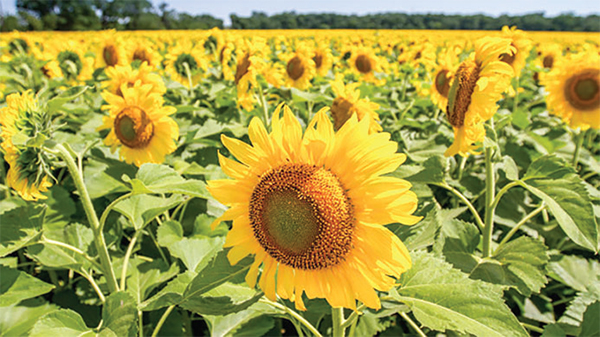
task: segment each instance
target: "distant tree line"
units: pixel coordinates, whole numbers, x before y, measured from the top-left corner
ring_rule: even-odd
[[[223,28],[223,21],[208,15],[193,15],[178,12],[168,8],[168,4],[162,2],[156,9],[149,0],[16,0],[17,15],[0,16],[0,31],[20,30],[25,31],[53,30],[69,31],[74,30],[96,30],[107,29],[130,30],[184,29],[207,29],[215,27]],[[286,12],[269,16],[261,12],[254,12],[248,18],[231,14],[231,29],[452,29],[475,30],[498,30],[505,25],[515,25],[524,30],[557,31],[591,31],[600,32],[600,15],[577,16],[571,13],[562,14],[555,17],[545,17],[543,13],[535,13],[517,16],[504,15],[497,17],[482,15],[407,14],[403,13],[384,13],[359,16],[327,13],[319,14],[298,14],[294,12]]]
[[[298,14],[294,12],[287,12],[270,16],[260,12],[253,12],[251,16],[246,18],[231,15],[231,29],[238,29],[439,29],[462,30],[499,30],[505,25],[515,25],[521,29],[533,31],[575,31],[600,32],[600,15],[577,16],[571,13],[562,14],[555,17],[545,17],[543,12],[516,16],[502,15],[498,17],[493,17],[481,14],[473,15],[416,14],[394,13],[384,13],[359,16],[355,15],[345,15],[328,13],[318,14]]]

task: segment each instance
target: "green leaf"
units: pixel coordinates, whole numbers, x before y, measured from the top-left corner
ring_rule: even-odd
[[[27,204],[0,214],[2,222],[2,228],[0,231],[0,257],[3,257],[22,248],[32,244],[38,241],[41,235],[42,224],[44,220],[46,207],[42,206],[34,206],[31,204]]]
[[[204,315],[203,318],[209,323],[209,327],[211,332],[211,336],[227,336],[238,335],[238,333],[243,333],[243,329],[245,324],[258,317],[265,315],[273,316],[278,315],[285,315],[283,311],[265,303],[260,302],[254,304],[247,309],[239,312],[227,315],[220,315],[216,316],[210,315]]]
[[[28,336],[34,325],[41,316],[52,312],[59,309],[56,305],[45,302],[38,298],[36,299],[26,300],[18,305],[8,306],[0,306],[0,336]]]
[[[390,294],[394,299],[409,306],[418,321],[426,327],[439,331],[454,330],[460,333],[468,333],[478,336],[527,336],[526,332],[517,319],[503,301],[502,287],[475,280],[469,279],[466,274],[452,268],[451,265],[428,253],[422,252],[412,252],[413,267],[401,276],[400,282],[401,286],[397,291],[393,289]]]
[[[544,329],[544,333],[540,336],[545,337],[566,337],[566,335],[563,329],[561,328],[559,324],[548,324]]]
[[[41,264],[48,267],[73,269],[77,270],[81,268],[89,268],[92,264],[79,254],[65,248],[46,243],[39,243],[31,246],[27,248],[27,255]]]
[[[581,332],[579,335],[580,337],[595,336],[600,336],[600,302],[598,301],[588,306],[588,307],[583,316],[583,321],[581,325]]]
[[[201,296],[192,296],[180,303],[180,306],[185,309],[201,315],[226,315],[244,310],[259,300],[264,294],[246,286],[238,285],[227,282],[205,293]]]
[[[447,169],[447,160],[445,157],[438,155],[434,155],[426,160],[422,165],[424,168],[423,170],[412,176],[407,178],[408,181],[413,182],[421,182],[431,184],[443,184],[445,181],[445,173]]]
[[[524,187],[544,201],[564,232],[577,244],[598,253],[598,225],[594,216],[592,204],[580,177],[571,168],[567,166],[558,158],[554,156],[544,156],[532,163],[524,177]]]
[[[584,313],[591,304],[600,300],[600,281],[598,279],[592,283],[585,292],[580,292],[567,308],[567,309],[558,321],[561,327],[567,334],[578,335],[580,331],[580,327],[583,320]]]
[[[176,264],[172,264],[169,268],[163,260],[144,261],[138,258],[134,258],[129,261],[127,281],[127,291],[135,300],[136,305],[144,301],[149,294],[157,287],[177,275],[179,269]]]
[[[554,279],[578,291],[586,291],[590,284],[597,280],[600,276],[600,263],[594,260],[590,260],[576,256],[558,253],[552,256],[547,268],[549,276]]]
[[[198,271],[204,268],[217,253],[223,249],[224,237],[205,238],[183,238],[167,246],[171,255],[180,258],[187,268],[192,271]]]
[[[96,336],[92,329],[88,328],[80,315],[76,312],[69,309],[60,309],[60,310],[49,313],[41,317],[36,323],[31,331],[30,337],[45,337],[49,336],[74,337],[89,337]]]
[[[441,227],[441,217],[438,210],[435,208],[428,212],[423,220],[412,226],[407,226],[399,224],[388,225],[387,227],[398,236],[410,251],[425,248],[434,244]]]
[[[113,163],[115,162],[104,163],[94,160],[89,160],[84,168],[84,179],[90,198],[95,199],[109,194],[128,191],[128,187],[118,179],[125,173],[131,170],[131,166],[121,162]],[[99,151],[93,151],[95,153],[102,153]],[[115,175],[119,175],[116,178]]]
[[[158,293],[139,305],[140,310],[147,311],[153,311],[165,307],[181,303],[183,299],[183,294],[188,286],[197,274],[189,270],[179,275],[174,279],[172,280],[162,289]]]
[[[539,293],[540,289],[548,282],[545,276],[545,268],[549,259],[546,251],[546,247],[538,240],[529,237],[523,236],[509,242],[499,247],[490,258],[482,260],[476,268],[471,273],[471,278],[478,279],[491,283],[515,287],[519,292],[529,298],[532,293]]]
[[[450,215],[449,220],[444,221],[437,241],[434,247],[434,252],[440,254],[450,263],[455,267],[467,273],[474,269],[479,261],[479,257],[475,256],[474,253],[479,243],[480,237],[479,231],[475,224],[454,219],[456,212],[465,210],[463,208],[455,209],[453,214]],[[441,213],[449,213],[447,210]]]
[[[119,202],[113,209],[127,217],[137,231],[150,222],[157,216],[181,203],[184,198],[180,195],[173,195],[168,198],[146,195],[135,195]]]
[[[204,182],[197,180],[189,179],[187,180],[182,177],[174,170],[167,166],[155,164],[143,164],[137,173],[136,178],[128,181],[132,187],[134,194],[149,193],[159,194],[170,193],[177,193],[205,199],[212,198],[208,191]]]
[[[87,86],[76,86],[70,88],[54,97],[47,102],[48,111],[53,112],[60,109],[65,103],[69,102],[82,95],[89,87]]]
[[[160,245],[164,247],[168,247],[172,244],[179,241],[183,238],[183,229],[181,225],[178,221],[172,220],[168,220],[160,225],[157,230],[157,240]]]
[[[38,279],[24,272],[0,265],[0,307],[8,306],[19,303],[23,300],[36,297],[46,293],[54,289],[54,286]]]
[[[506,175],[507,179],[514,181],[519,179],[518,174],[518,168],[514,160],[509,156],[504,156],[503,159],[502,167]]]
[[[134,299],[127,293],[122,291],[114,293],[107,297],[106,302],[103,307],[102,314],[102,325],[100,329],[100,336],[136,336],[137,332],[137,311]]]
[[[442,156],[446,150],[447,146],[438,144],[432,139],[426,140],[414,140],[407,142],[405,142],[407,145],[405,152],[410,159],[418,163],[422,163],[433,156]]]

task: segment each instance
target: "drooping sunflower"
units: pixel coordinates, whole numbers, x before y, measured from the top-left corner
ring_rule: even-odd
[[[236,50],[236,69],[234,79],[237,91],[237,104],[248,112],[254,108],[255,99],[253,93],[253,88],[257,88],[257,76],[262,72],[265,65],[263,55],[268,49],[265,40],[261,38],[256,37],[252,39],[245,38],[235,43],[241,47]]]
[[[330,49],[326,43],[330,41],[321,41],[316,43],[312,51],[313,54],[312,59],[314,61],[316,72],[319,76],[325,76],[331,70],[333,62],[333,57]]]
[[[230,208],[214,222],[213,227],[225,220],[233,220],[233,226],[226,238],[225,247],[231,247],[227,256],[232,265],[248,255],[254,255],[254,261],[246,276],[246,282],[253,288],[257,283],[269,299],[276,300],[276,296],[293,301],[298,309],[304,310],[303,293],[309,298],[324,298],[334,307],[356,308],[356,299],[371,308],[380,309],[380,302],[375,290],[386,291],[393,287],[397,277],[411,267],[410,257],[403,243],[395,235],[382,225],[394,222],[410,225],[421,219],[412,215],[417,206],[417,198],[407,181],[382,175],[394,171],[405,159],[406,155],[396,153],[397,146],[388,133],[369,134],[369,119],[358,120],[354,114],[336,133],[323,108],[316,114],[303,134],[301,125],[286,106],[281,119],[281,104],[275,111],[272,121],[272,131],[268,133],[260,120],[255,118],[250,122],[249,135],[252,145],[224,136],[221,141],[240,162],[219,155],[220,164],[224,172],[233,179],[209,181],[208,188],[215,198]]]
[[[27,91],[21,94],[17,93],[7,96],[6,100],[7,106],[0,110],[0,137],[2,141],[1,145],[5,153],[4,158],[10,167],[7,173],[6,180],[8,186],[13,188],[25,200],[47,199],[41,193],[47,191],[52,184],[47,160],[39,149],[32,147],[23,147],[13,144],[13,136],[20,133],[30,137],[35,137],[41,133],[48,137],[40,127],[46,125],[45,117],[31,91]]]
[[[596,52],[583,52],[577,54],[573,54],[561,59],[556,60],[551,71],[541,79],[547,93],[547,104],[550,112],[560,117],[573,128],[580,128],[584,130],[589,128],[600,129],[600,55]]]
[[[94,71],[94,58],[81,53],[86,49],[83,45],[71,40],[58,42],[51,47],[58,63],[61,72],[61,76],[69,83],[75,83],[91,79]]]
[[[334,128],[338,130],[349,120],[352,115],[356,114],[358,120],[369,119],[369,133],[374,133],[382,131],[382,127],[379,123],[379,116],[376,111],[379,107],[378,103],[371,102],[367,99],[360,99],[360,92],[358,89],[359,83],[352,83],[345,85],[339,76],[336,80],[331,82],[331,86],[333,91],[337,97],[333,101],[330,111],[334,122]]]
[[[314,62],[309,49],[304,45],[302,45],[297,48],[295,52],[281,57],[286,62],[285,69],[285,85],[289,87],[294,87],[303,90],[310,86],[310,82],[314,77],[316,73],[315,60]]]
[[[474,153],[477,147],[476,143],[483,142],[485,135],[484,122],[492,118],[497,109],[496,103],[510,84],[513,74],[513,70],[507,63],[500,61],[500,55],[514,51],[509,39],[485,37],[474,42],[475,50],[466,60],[461,63],[456,72],[448,96],[448,105],[446,111],[448,119],[454,130],[454,143],[446,150],[445,155],[450,156],[457,154],[467,157],[469,153]]]
[[[432,102],[442,110],[446,109],[448,102],[448,96],[452,80],[458,64],[458,51],[453,47],[450,46],[440,52],[438,56],[437,65],[432,73],[432,83],[427,87],[421,82],[415,83],[418,93],[422,96],[430,98]]]
[[[112,93],[117,95],[122,96],[121,87],[124,83],[130,88],[134,86],[136,82],[140,81],[140,84],[151,84],[152,88],[151,93],[156,93],[163,95],[166,91],[166,89],[161,76],[151,71],[154,69],[145,62],[140,65],[139,69],[133,69],[130,65],[110,67],[106,69],[106,74],[110,79],[107,90]]]
[[[140,61],[140,64],[146,62],[151,68],[155,69],[161,64],[162,58],[158,52],[155,44],[148,38],[144,39],[140,39],[134,40],[127,43],[125,47],[126,53],[128,60],[128,65],[136,61]]]
[[[110,129],[109,133],[105,139],[104,144],[111,147],[113,153],[119,148],[119,155],[121,159],[139,166],[145,163],[163,163],[166,155],[172,153],[177,147],[176,142],[179,136],[178,124],[169,116],[177,112],[174,107],[163,106],[163,99],[161,95],[153,91],[153,85],[149,84],[141,85],[138,81],[132,88],[128,87],[127,83],[123,83],[121,87],[122,96],[116,95],[104,90],[102,97],[109,103],[101,108],[108,111],[110,115],[103,117],[103,124],[97,130]]]
[[[208,63],[202,46],[197,44],[193,45],[191,41],[185,40],[179,42],[174,46],[169,48],[169,52],[165,57],[165,70],[174,80],[186,86],[194,86],[202,76],[208,67]]]

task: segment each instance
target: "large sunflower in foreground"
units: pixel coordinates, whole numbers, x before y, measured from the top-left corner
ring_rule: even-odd
[[[600,129],[600,55],[593,52],[582,52],[556,61],[551,71],[542,78],[542,83],[545,87],[548,94],[547,103],[550,112],[560,117],[572,127],[586,129],[591,128]]]
[[[448,97],[448,105],[446,111],[448,119],[454,130],[454,143],[446,150],[445,155],[450,156],[457,154],[467,157],[469,153],[474,153],[477,147],[476,143],[482,143],[485,137],[485,130],[483,123],[491,118],[497,110],[496,102],[502,98],[502,94],[510,84],[513,70],[507,63],[500,61],[500,55],[510,53],[514,51],[509,39],[485,37],[475,41],[475,52],[462,62],[456,71]]]
[[[47,191],[52,184],[48,169],[44,155],[39,149],[32,147],[18,146],[13,143],[13,135],[22,134],[31,137],[42,135],[49,136],[39,127],[46,125],[46,116],[39,106],[31,91],[27,91],[22,94],[12,94],[6,97],[7,106],[0,110],[0,137],[2,141],[1,146],[5,153],[4,160],[9,164],[10,168],[7,173],[6,180],[8,186],[14,188],[23,199],[28,200],[47,199],[41,193]]]
[[[179,135],[178,124],[169,116],[176,112],[176,108],[163,106],[163,100],[160,94],[153,91],[153,84],[140,85],[139,83],[130,88],[125,82],[121,87],[121,95],[116,95],[106,91],[101,95],[109,103],[101,108],[109,111],[109,116],[103,117],[103,124],[97,130],[111,129],[104,141],[105,145],[110,146],[113,153],[120,147],[119,156],[127,162],[140,166],[145,163],[162,163],[166,155],[173,152],[176,148],[176,141]]]
[[[233,220],[233,226],[226,239],[225,246],[231,248],[227,256],[231,264],[235,264],[247,255],[254,255],[254,261],[246,276],[246,282],[253,288],[257,283],[269,299],[276,300],[277,296],[295,302],[296,308],[304,310],[303,293],[309,298],[324,298],[334,307],[356,308],[356,299],[371,308],[380,309],[380,302],[375,290],[387,291],[396,284],[396,279],[411,266],[409,253],[400,239],[382,225],[394,222],[410,225],[421,219],[412,215],[417,206],[417,196],[410,190],[411,184],[404,180],[383,175],[394,171],[405,159],[406,155],[396,153],[397,146],[388,133],[369,134],[369,119],[363,119],[360,123],[354,115],[336,133],[324,110],[317,113],[303,134],[301,125],[286,106],[281,119],[279,106],[272,119],[272,130],[269,134],[257,117],[251,121],[248,132],[252,145],[224,136],[221,141],[240,162],[218,155],[222,169],[231,179],[208,181],[208,189],[216,199],[230,207],[212,226],[224,220]]]
[[[360,92],[357,88],[361,83],[352,83],[345,85],[340,76],[336,80],[331,82],[331,86],[333,91],[337,97],[333,101],[331,108],[331,112],[334,122],[334,129],[339,130],[345,122],[350,119],[352,115],[356,114],[358,120],[369,119],[369,132],[373,133],[382,131],[382,127],[379,123],[379,116],[376,111],[379,107],[378,103],[371,102],[367,99],[360,99]]]

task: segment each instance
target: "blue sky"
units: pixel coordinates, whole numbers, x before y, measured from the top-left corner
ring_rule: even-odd
[[[362,15],[370,13],[391,12],[423,13],[466,14],[481,13],[494,16],[498,16],[502,14],[524,14],[534,12],[543,12],[548,16],[555,16],[561,13],[572,12],[578,15],[586,15],[594,13],[600,13],[600,0],[547,0],[543,1],[519,0],[502,0],[498,1],[474,0],[413,0],[409,1],[391,0],[363,0],[359,1],[339,0],[330,1],[316,0],[213,0],[209,1],[195,0],[151,0],[157,7],[160,2],[167,2],[170,8],[180,12],[187,12],[191,14],[208,14],[224,20],[225,26],[230,23],[229,16],[232,12],[240,16],[249,16],[254,11],[260,11],[269,14],[280,13],[286,11],[295,11],[299,13],[309,13],[332,12],[343,14],[353,14]],[[0,0],[4,13],[16,13],[15,0]]]

